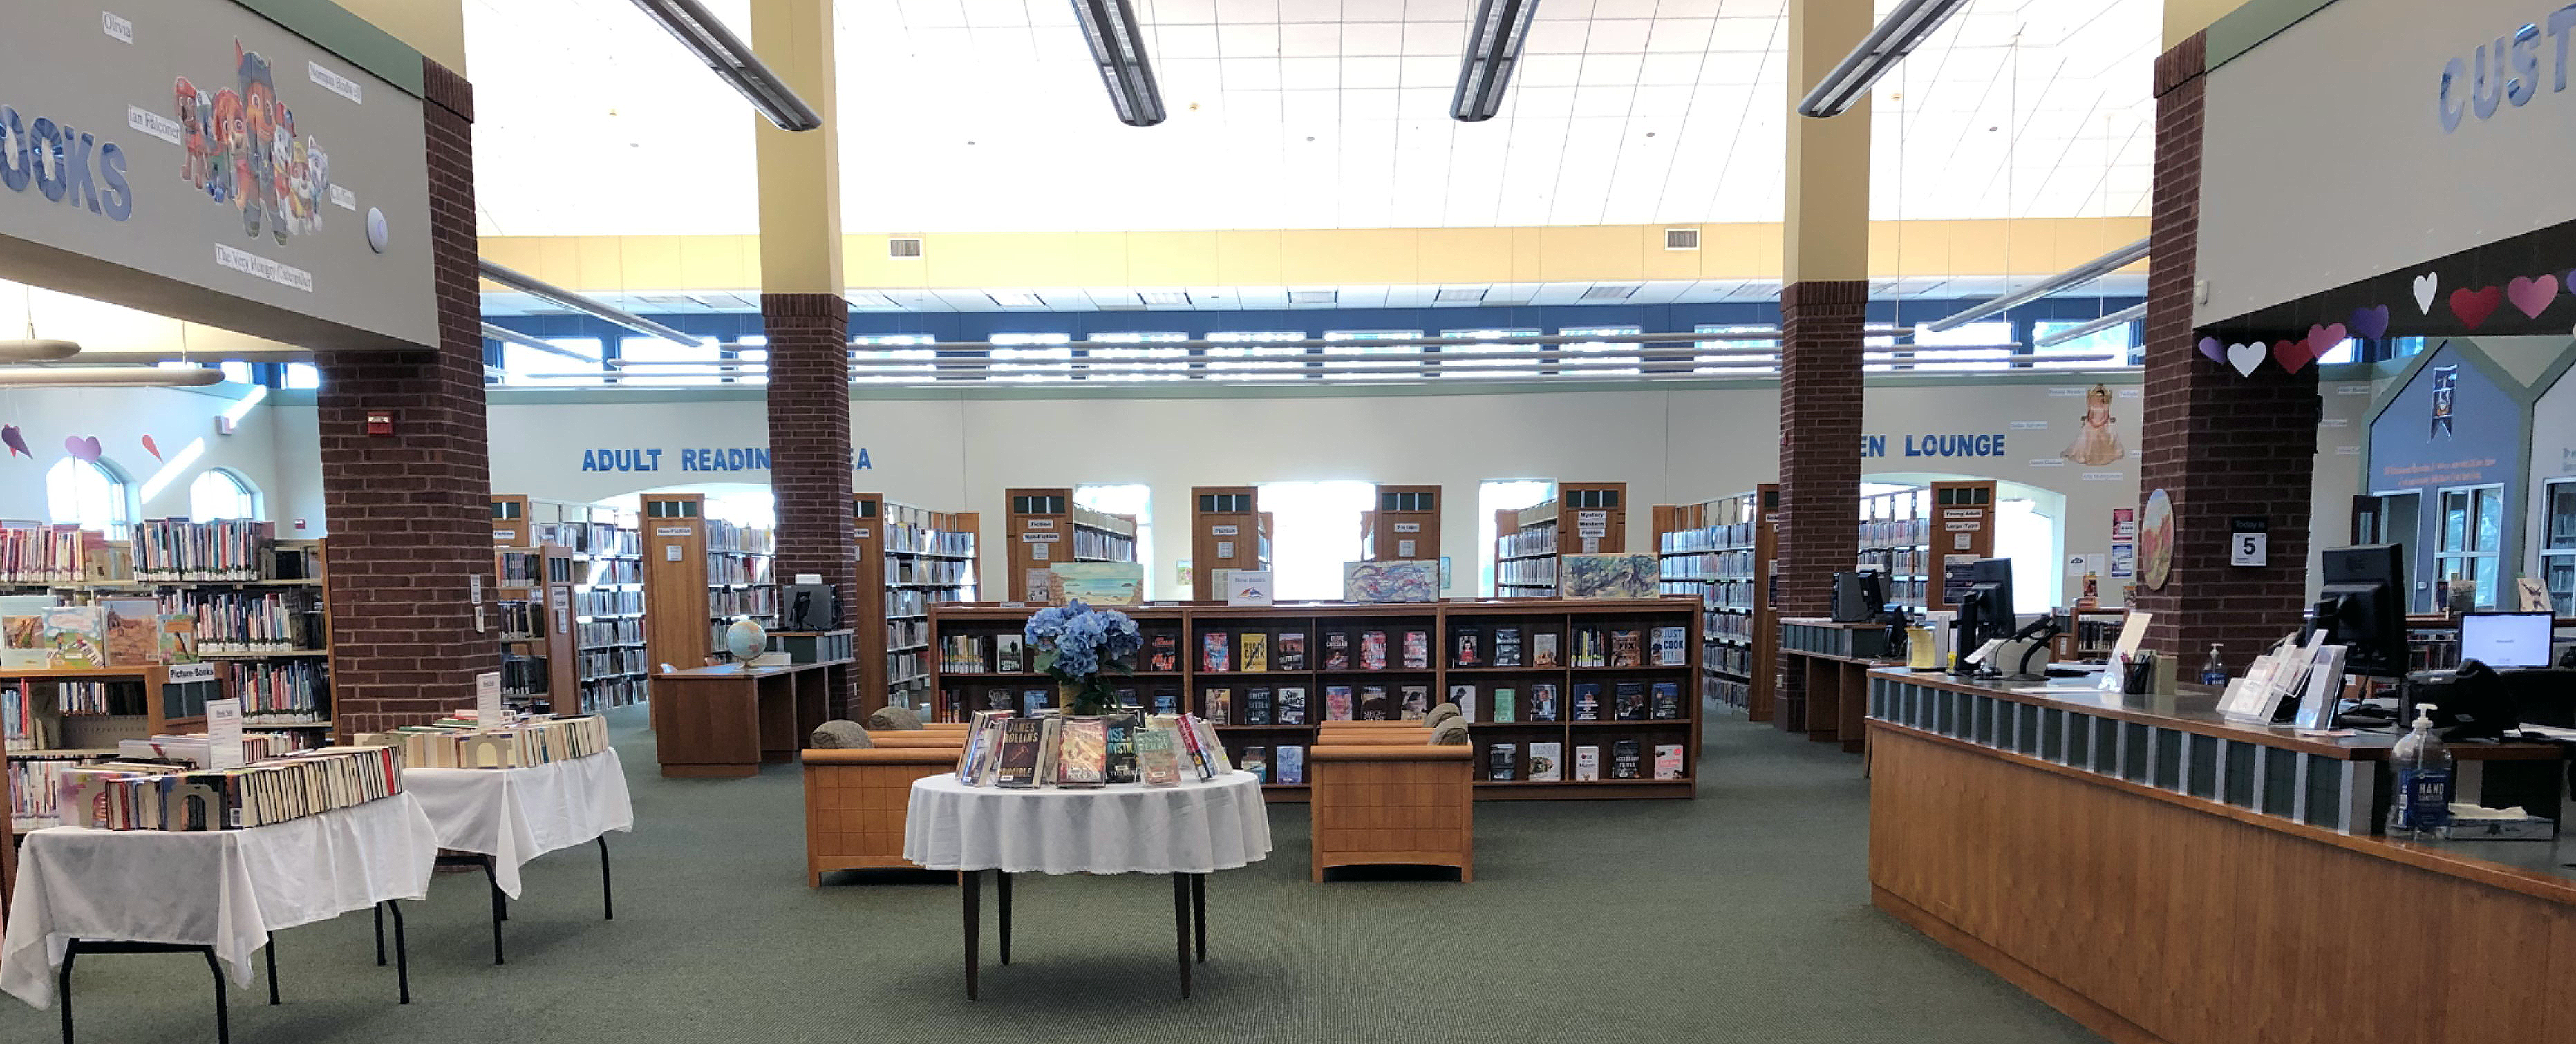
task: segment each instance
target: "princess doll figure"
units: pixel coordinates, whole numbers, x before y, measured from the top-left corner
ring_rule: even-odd
[[[2124,458],[2126,453],[2113,429],[2114,419],[2110,412],[2111,396],[2106,386],[2098,383],[2086,394],[2087,403],[2085,415],[2080,420],[2080,430],[2074,442],[2061,453],[2062,458],[2087,466],[2097,467],[2111,464]]]

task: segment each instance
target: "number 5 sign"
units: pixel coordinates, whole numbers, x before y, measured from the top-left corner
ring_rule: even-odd
[[[2230,551],[2230,565],[2243,567],[2268,567],[2268,519],[2259,517],[2236,517],[2231,520]]]

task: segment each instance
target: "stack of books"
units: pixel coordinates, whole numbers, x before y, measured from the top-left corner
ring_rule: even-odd
[[[63,770],[56,807],[65,825],[114,830],[200,831],[259,827],[354,806],[400,793],[400,757],[393,749],[377,746],[326,748],[224,770],[190,770],[179,764],[139,761],[114,761]]]
[[[1193,715],[1145,715],[1133,712],[1093,717],[1048,714],[1024,717],[1007,710],[977,711],[956,768],[957,779],[969,785],[1028,789],[1043,786],[1082,788],[1115,784],[1174,785],[1186,778],[1209,780],[1234,771],[1212,725]]]
[[[497,724],[482,724],[471,718],[454,718],[357,737],[361,744],[379,744],[399,749],[406,767],[455,768],[513,768],[530,767],[595,755],[609,749],[605,719],[594,715],[562,718],[538,717]]]

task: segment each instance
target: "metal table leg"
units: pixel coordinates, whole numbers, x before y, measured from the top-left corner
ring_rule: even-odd
[[[1206,891],[1207,874],[1190,874],[1197,961],[1203,963],[1207,958]]]
[[[999,905],[999,925],[1000,931],[999,950],[1000,964],[1008,966],[1011,962],[1012,916],[1012,876],[1009,872],[996,870]]]
[[[596,840],[600,853],[604,920],[614,920],[613,892],[611,883],[609,850],[603,833]]]
[[[959,874],[963,905],[965,968],[968,1000],[972,1001],[978,999],[980,962],[980,893],[981,871],[964,871]]]
[[[80,942],[76,938],[68,941],[62,963],[58,971],[56,1002],[60,1010],[61,1035],[63,1044],[73,1044],[74,1038],[71,997],[71,976],[76,958],[80,950]]]
[[[84,940],[75,938],[67,942],[63,962],[57,973],[57,1002],[61,1010],[61,1028],[64,1044],[73,1044],[74,1036],[71,1002],[71,974],[79,953],[151,954],[196,953],[203,956],[214,980],[219,1044],[229,1044],[229,1022],[228,991],[222,968],[213,946],[105,940]]]
[[[393,918],[395,933],[395,945],[400,1003],[407,1005],[412,1002],[408,987],[408,964],[404,920],[397,900],[386,900],[382,905],[390,908]]]
[[[229,1020],[227,990],[223,970],[211,946],[204,947],[204,958],[214,981],[219,1034],[218,1044],[229,1044]]]
[[[263,949],[265,956],[265,970],[268,983],[269,1002],[273,1007],[280,1004],[276,965],[276,946],[273,931],[268,936]]]
[[[1184,1000],[1189,998],[1191,989],[1192,935],[1189,875],[1176,873],[1171,875],[1174,889],[1174,911],[1181,995]]]
[[[384,906],[381,902],[372,907],[376,948],[376,964],[381,967],[387,964],[386,958],[384,928]]]

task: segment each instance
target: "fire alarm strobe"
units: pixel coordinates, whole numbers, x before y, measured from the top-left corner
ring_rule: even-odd
[[[377,410],[366,413],[366,431],[370,437],[391,437],[394,433],[394,421],[392,411]]]

